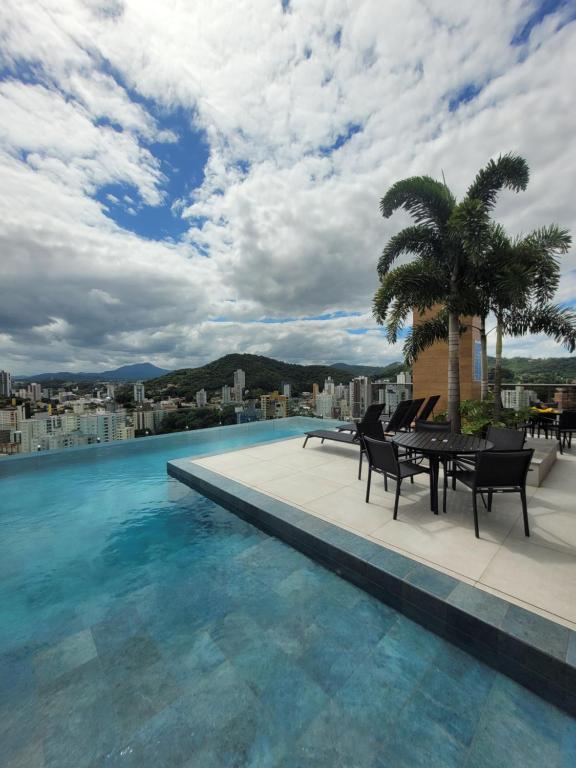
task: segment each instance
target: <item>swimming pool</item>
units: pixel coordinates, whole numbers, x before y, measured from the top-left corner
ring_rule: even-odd
[[[166,476],[166,461],[299,434],[311,424],[304,419],[290,420],[180,434],[3,463],[0,472],[0,765],[12,768],[94,768],[98,766],[187,766],[347,766],[570,766],[576,764],[576,727],[571,718],[306,558]]]

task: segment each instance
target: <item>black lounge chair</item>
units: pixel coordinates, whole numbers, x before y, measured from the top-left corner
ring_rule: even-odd
[[[399,403],[389,420],[384,422],[384,432],[391,435],[401,430],[402,427],[405,422],[407,413],[412,406],[413,400],[404,400]]]
[[[533,449],[514,451],[495,451],[493,449],[477,453],[474,470],[455,470],[454,475],[455,479],[467,486],[472,492],[475,535],[479,539],[479,531],[477,505],[477,495],[487,493],[488,499],[486,507],[490,512],[492,505],[492,498],[494,493],[519,493],[521,497],[525,536],[530,536],[527,510],[526,489],[526,480],[533,454]],[[443,511],[446,512],[447,474],[444,475]]]
[[[429,397],[418,417],[418,421],[427,421],[431,414],[433,414],[434,409],[440,398],[440,395],[435,395]]]
[[[384,439],[382,424],[379,420],[366,422],[364,420],[357,423],[354,433],[331,430],[315,430],[305,433],[306,437],[303,446],[305,448],[310,438],[320,438],[322,445],[326,440],[343,444],[354,445],[358,445],[360,449],[358,477],[361,480],[362,460],[365,450],[364,437],[369,436],[380,440]],[[385,407],[381,404],[380,408]]]
[[[407,409],[400,427],[400,431],[410,431],[413,423],[416,418],[421,407],[424,402],[425,398],[419,398],[411,401],[410,407]]]
[[[384,404],[371,404],[367,409],[361,421],[363,423],[375,423],[379,421],[383,410],[385,406]],[[357,426],[357,422],[350,422],[339,426],[336,431],[345,432],[356,432]]]

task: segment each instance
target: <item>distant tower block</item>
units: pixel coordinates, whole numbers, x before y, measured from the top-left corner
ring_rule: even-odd
[[[440,399],[435,409],[436,414],[447,409],[448,360],[448,346],[446,342],[437,342],[419,355],[413,366],[413,398],[419,398],[439,394]],[[460,337],[460,392],[462,400],[479,399],[481,391],[481,364],[480,321],[478,317],[461,318],[461,324],[466,326],[466,330]],[[415,310],[413,314],[414,327],[424,320],[434,316],[439,311],[439,307],[434,307],[422,314]]]

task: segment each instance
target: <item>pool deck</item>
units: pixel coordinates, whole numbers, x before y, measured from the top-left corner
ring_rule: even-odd
[[[416,476],[414,485],[404,482],[397,521],[392,520],[394,493],[385,493],[380,477],[374,477],[370,503],[365,504],[367,466],[361,480],[357,480],[358,448],[310,441],[304,450],[302,437],[216,455],[169,462],[169,472],[183,482],[201,490],[257,524],[282,537],[359,584],[366,579],[366,587],[394,605],[422,623],[460,643],[475,653],[566,709],[576,712],[576,539],[576,451],[560,456],[542,486],[527,488],[531,538],[524,537],[518,496],[496,494],[492,511],[480,510],[480,540],[474,537],[470,492],[461,486],[448,494],[447,514],[435,516],[430,510],[428,475]],[[511,669],[521,656],[520,669]]]

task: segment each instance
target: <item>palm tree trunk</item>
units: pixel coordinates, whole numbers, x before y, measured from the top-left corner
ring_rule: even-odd
[[[459,317],[457,313],[449,311],[448,346],[448,418],[451,423],[451,430],[456,433],[460,433],[460,383],[459,360],[460,343],[459,326]]]
[[[483,401],[487,398],[488,392],[488,362],[487,347],[486,324],[486,318],[483,314],[480,319],[480,330],[481,352],[481,400]]]
[[[496,335],[496,347],[495,354],[494,377],[494,415],[497,420],[501,414],[502,406],[501,392],[502,370],[502,325],[499,318],[497,316]]]

